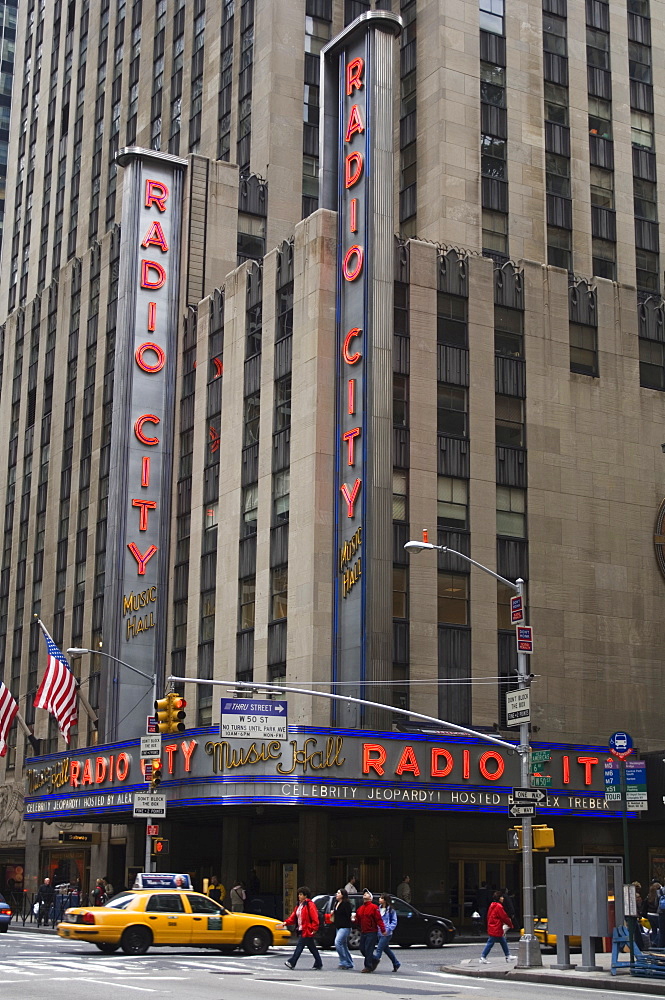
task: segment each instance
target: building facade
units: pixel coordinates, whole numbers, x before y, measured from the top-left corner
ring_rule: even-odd
[[[136,721],[150,711],[151,688],[128,676],[116,659],[166,675],[356,691],[387,708],[349,723],[320,698],[288,696],[293,738],[328,739],[363,728],[380,742],[405,723],[392,706],[508,737],[504,692],[517,684],[508,590],[451,554],[408,559],[403,543],[429,529],[430,537],[527,586],[528,621],[534,626],[532,740],[572,758],[579,804],[545,807],[563,853],[618,851],[620,815],[595,805],[603,784],[586,783],[585,756],[599,758],[611,731],[628,730],[643,753],[660,749],[662,530],[665,341],[659,248],[658,164],[663,131],[654,105],[662,80],[661,3],[464,2],[454,6],[428,0],[374,4],[304,0],[297,2],[56,2],[21,5],[0,293],[2,319],[0,500],[6,518],[0,584],[0,674],[40,742],[40,761],[15,727],[1,765],[0,874],[22,867],[26,887],[36,886],[45,870],[86,878],[103,867],[120,884],[141,861],[143,832],[127,803],[47,809],[33,777],[66,771],[70,789],[72,759],[135,753]],[[322,891],[354,869],[394,885],[410,867],[421,892],[440,892],[435,904],[460,919],[460,893],[475,881],[518,882],[505,842],[507,787],[466,775],[454,783],[500,801],[453,801],[443,775],[441,808],[409,798],[365,799],[363,807],[310,794],[222,793],[222,779],[195,795],[186,771],[172,785],[174,858],[200,878],[219,870],[229,879],[256,868],[266,892],[281,893],[281,865],[294,864]],[[360,566],[357,532],[336,533],[340,478],[356,437],[345,438],[340,466],[340,217],[320,190],[320,49],[370,7],[403,19],[394,47],[393,220],[386,294],[389,362],[382,415],[389,449],[375,464],[385,528]],[[68,753],[52,720],[31,705],[45,662],[35,613],[60,645],[107,651],[79,656],[71,664],[100,719],[98,728],[82,713]],[[366,583],[385,610],[362,675],[336,671],[333,648],[339,634],[338,604]],[[185,686],[191,740],[216,742],[221,687]],[[634,869],[647,877],[662,852],[656,793],[646,814],[634,817]],[[91,828],[100,842],[74,852],[57,844],[58,830]],[[172,338],[166,347],[160,267],[171,280]],[[129,587],[117,554],[139,563],[153,546],[159,551]],[[159,495],[141,459],[162,452]],[[201,826],[200,864],[188,853],[186,829]],[[417,845],[437,846],[436,870],[427,870]],[[145,183],[164,184],[175,201],[161,204]],[[362,780],[361,752],[341,784]],[[150,387],[144,393],[134,375],[137,351]],[[248,784],[276,775],[248,764]],[[150,395],[161,372],[169,381],[164,398]],[[388,808],[394,836],[376,840]],[[360,351],[359,339],[346,342],[346,361]],[[552,793],[566,793],[566,782],[553,774]]]

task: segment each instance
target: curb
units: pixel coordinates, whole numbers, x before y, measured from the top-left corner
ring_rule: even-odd
[[[468,969],[457,966],[442,966],[440,971],[472,978],[500,980],[504,982],[515,981],[550,985],[584,987],[588,989],[609,990],[621,992],[640,993],[662,997],[664,993],[663,985],[658,985],[658,981],[648,982],[634,976],[624,977],[608,975],[602,978],[591,978],[572,972],[565,975],[561,973],[555,974],[547,972],[537,973],[517,969],[507,970]]]

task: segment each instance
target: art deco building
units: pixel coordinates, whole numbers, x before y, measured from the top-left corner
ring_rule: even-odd
[[[5,511],[0,588],[0,671],[47,757],[65,750],[54,720],[31,707],[45,659],[36,613],[61,647],[99,648],[146,671],[166,675],[321,687],[342,679],[371,700],[508,737],[504,693],[516,684],[516,651],[507,588],[452,555],[408,557],[403,544],[422,532],[527,587],[528,622],[534,627],[532,739],[561,748],[602,748],[613,730],[630,731],[642,752],[660,749],[665,545],[659,512],[665,486],[665,320],[659,238],[664,130],[657,99],[665,89],[661,0],[522,0],[386,0],[372,4],[354,0],[134,0],[24,0],[19,10],[0,290],[0,511]],[[362,453],[376,479],[376,521],[368,516],[362,565],[353,557],[360,539],[337,526],[340,447],[339,361],[336,323],[341,254],[338,212],[320,190],[320,50],[354,19],[372,9],[402,17],[393,60],[393,238],[387,298],[389,368],[381,394],[383,447]],[[435,835],[443,847],[429,877],[457,894],[472,853],[503,882],[515,878],[497,811],[394,812],[394,840],[375,849],[325,841],[329,813],[291,795],[290,805],[251,806],[249,798],[200,815],[203,830],[223,826],[226,877],[260,865],[264,884],[275,882],[281,842],[322,888],[335,856],[335,876],[356,868],[398,882],[403,867],[425,875],[415,844]],[[132,739],[150,708],[150,690],[111,659],[85,653],[72,666],[99,717],[99,731],[81,711],[73,750]],[[31,879],[59,863],[53,827],[23,823],[23,768],[33,749],[15,726],[0,766],[0,787],[8,805],[0,821],[0,870],[23,863]],[[559,853],[619,849],[619,815],[574,800],[555,810]],[[371,641],[361,673],[350,677],[336,648],[341,603],[363,576]],[[323,699],[289,696],[291,725],[390,730],[406,721],[390,711],[343,717]],[[121,882],[137,861],[131,816],[97,811],[102,840],[91,856]],[[166,357],[151,353],[143,374],[164,370],[166,381],[156,402],[132,381],[135,314],[151,342],[167,337]],[[219,723],[221,687],[189,685],[186,724],[202,731]],[[158,450],[159,506],[145,506],[134,438]],[[159,584],[124,588],[118,560],[145,557],[153,541]],[[201,877],[221,864],[211,833],[195,857],[175,832],[179,864]],[[655,871],[660,851],[656,806],[635,823],[635,846]],[[132,240],[149,265],[139,289],[124,263]],[[371,814],[356,810],[348,829],[366,845]],[[146,179],[168,187],[169,204],[146,194]],[[61,813],[65,822],[96,822],[76,809]],[[603,798],[602,768],[586,789]],[[133,523],[121,504],[138,498]],[[318,846],[304,857],[304,837]]]

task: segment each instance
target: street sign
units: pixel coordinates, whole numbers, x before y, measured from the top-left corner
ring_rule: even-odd
[[[230,699],[222,699],[221,708],[220,737],[225,738],[256,739],[265,740],[286,740],[288,735],[287,730],[287,702],[267,700],[269,701]]]
[[[159,825],[155,824],[148,824],[146,830],[147,836],[159,836]]]
[[[151,780],[153,771],[153,765],[151,759],[144,762],[143,770],[145,781],[148,782]]]
[[[625,759],[631,752],[633,745],[632,737],[626,732],[619,731],[612,734],[609,739],[608,743],[611,753],[620,759]]]
[[[620,802],[621,798],[621,793],[614,791],[606,791],[605,796],[605,800],[608,802]]]
[[[547,787],[551,786],[552,778],[550,775],[542,775],[532,774],[531,777],[532,785],[535,787]]]
[[[166,818],[166,796],[162,794],[156,794],[148,792],[135,792],[133,799],[133,814],[134,818],[142,818],[149,817]]]
[[[516,624],[522,622],[524,619],[524,615],[523,600],[521,596],[517,596],[510,599],[511,615],[511,623]]]
[[[516,630],[517,648],[518,652],[531,654],[533,651],[533,629],[529,626],[517,626]]]
[[[547,750],[532,750],[531,755],[531,760],[532,764],[548,762],[551,760],[551,751]]]
[[[156,716],[147,716],[146,721],[146,734],[159,734],[158,721]]]
[[[530,688],[520,689],[506,692],[506,724],[509,726],[519,725],[523,723],[530,723],[531,719],[530,712]]]
[[[525,817],[534,816],[536,813],[536,807],[535,802],[531,804],[514,804],[508,807],[509,814],[514,817]]]
[[[547,793],[538,788],[514,788],[512,791],[512,795],[514,802],[529,802],[540,803],[547,799]]]
[[[157,735],[148,735],[140,737],[140,755],[142,759],[155,758],[159,758],[161,755],[161,737],[158,733]]]

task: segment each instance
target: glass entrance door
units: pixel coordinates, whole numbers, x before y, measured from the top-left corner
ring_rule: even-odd
[[[477,854],[486,853],[489,856],[472,859],[460,858],[449,862],[450,917],[458,928],[478,926],[477,922],[472,919],[472,913],[480,911],[482,896],[478,894],[484,882],[489,892],[489,899],[494,891],[509,889],[518,915],[520,911],[521,889],[521,866],[515,858],[499,858],[490,856],[491,849],[479,845]]]

